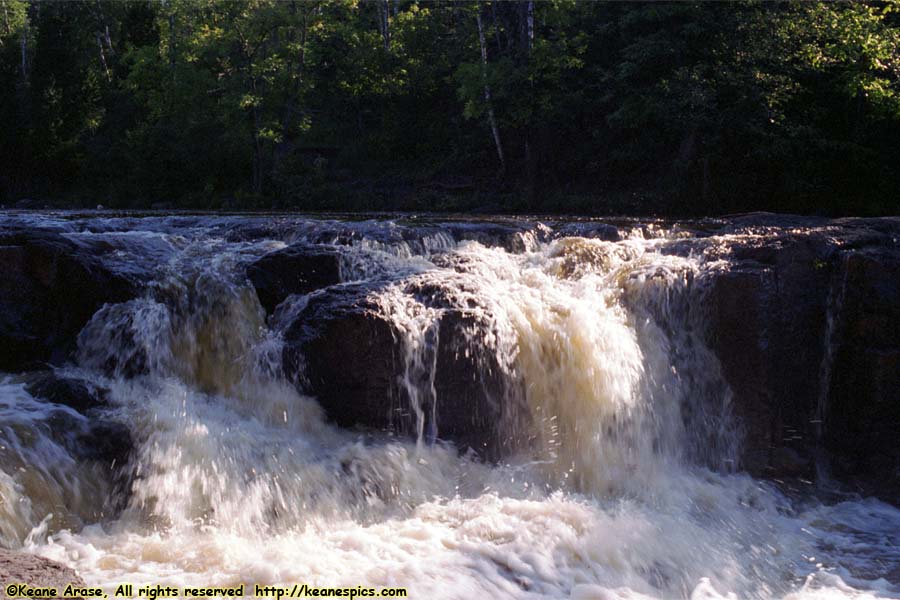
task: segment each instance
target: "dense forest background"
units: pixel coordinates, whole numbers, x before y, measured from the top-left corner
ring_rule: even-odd
[[[10,206],[54,205],[177,208],[405,209],[706,214],[756,209],[829,214],[900,214],[900,3],[720,3],[490,2],[198,0],[64,2],[0,0],[0,203]]]

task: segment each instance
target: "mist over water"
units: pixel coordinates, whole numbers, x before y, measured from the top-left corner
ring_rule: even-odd
[[[773,484],[736,471],[743,431],[716,358],[704,341],[704,298],[709,275],[729,264],[704,252],[718,241],[684,229],[623,224],[621,240],[608,241],[590,224],[521,224],[497,234],[487,226],[261,219],[255,236],[243,235],[233,218],[209,218],[48,220],[80,245],[113,248],[102,259],[111,268],[149,282],[141,298],[101,308],[79,334],[77,361],[62,371],[110,390],[103,416],[127,424],[137,446],[131,464],[115,467],[132,474],[127,493],[73,456],[51,421],[64,419],[73,436],[87,424],[78,412],[29,397],[21,376],[7,375],[0,385],[0,542],[70,564],[89,583],[113,586],[121,582],[202,585],[302,582],[322,586],[407,586],[412,598],[900,598],[900,511],[876,500],[851,497],[824,505],[813,495],[788,497]],[[367,301],[391,324],[402,352],[398,382],[413,411],[413,435],[335,427],[302,383],[286,379],[281,358],[289,323],[322,291],[290,297],[268,318],[246,276],[246,266],[266,253],[299,242],[326,245],[340,254],[341,287],[364,288]],[[470,354],[498,382],[492,398],[502,409],[494,431],[505,452],[498,463],[457,449],[443,438],[436,381],[441,318],[461,314],[466,341],[457,351]]]

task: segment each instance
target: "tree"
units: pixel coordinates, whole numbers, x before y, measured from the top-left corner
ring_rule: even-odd
[[[139,206],[163,201],[181,206],[291,206],[307,208],[462,208],[487,202],[521,210],[580,210],[701,214],[750,209],[837,213],[897,213],[896,190],[900,182],[900,15],[898,1],[845,3],[758,3],[529,1],[305,0],[95,0],[76,2],[0,0],[0,80],[10,92],[0,97],[0,184],[5,201],[31,195],[77,203]]]

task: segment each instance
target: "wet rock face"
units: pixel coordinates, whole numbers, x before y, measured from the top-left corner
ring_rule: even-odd
[[[673,227],[687,235],[664,242],[662,252],[684,255],[701,252],[727,266],[703,273],[707,339],[734,394],[733,408],[744,430],[742,466],[758,476],[812,478],[816,457],[825,457],[833,472],[868,493],[879,490],[900,499],[900,318],[900,222],[896,219],[812,219],[774,215],[750,215]],[[346,427],[360,426],[410,435],[416,434],[415,405],[409,391],[410,381],[423,390],[424,437],[449,440],[489,458],[500,457],[513,443],[503,437],[527,410],[518,405],[490,348],[483,346],[488,325],[479,320],[477,307],[457,304],[445,297],[441,282],[408,281],[405,293],[441,315],[424,336],[426,368],[411,372],[403,333],[372,297],[373,291],[406,278],[385,272],[366,285],[341,283],[342,255],[363,238],[386,245],[406,244],[413,253],[431,252],[429,259],[441,268],[454,268],[451,248],[468,240],[520,253],[531,241],[581,235],[616,241],[637,224],[563,223],[537,228],[533,224],[445,223],[402,228],[385,222],[307,224],[306,241],[265,255],[247,268],[247,276],[272,323],[277,321],[284,336],[284,370],[303,392],[316,396],[333,422]],[[128,379],[149,371],[146,347],[169,342],[150,339],[127,344],[118,339],[135,335],[133,303],[144,302],[132,281],[104,266],[102,254],[115,255],[127,239],[107,248],[98,242],[75,244],[54,229],[0,228],[0,371],[32,370],[72,359],[78,334],[105,303],[97,322],[110,329],[108,338],[98,337],[108,348],[135,347],[135,352],[109,354],[93,347],[81,366]],[[67,442],[81,459],[120,463],[128,460],[131,444],[126,427],[103,420],[104,395],[81,382],[38,375],[28,383],[31,394],[92,416],[92,429]],[[270,238],[275,230],[267,226],[259,231],[241,230],[239,239]],[[289,223],[277,235],[297,234]],[[145,301],[144,319],[154,305]]]
[[[485,330],[485,325],[472,315],[460,310],[453,310],[443,314],[438,327],[438,340],[435,363],[437,367],[434,383],[436,394],[437,433],[439,437],[453,441],[462,449],[470,448],[489,460],[496,460],[523,442],[514,435],[523,429],[521,421],[528,418],[523,395],[508,387],[512,384],[505,378],[490,349],[470,344],[466,332]]]
[[[126,424],[105,419],[94,419],[87,431],[77,437],[76,455],[83,459],[98,461],[108,466],[114,473],[116,479],[123,476],[126,481],[132,476],[130,472],[120,472],[127,467],[134,450],[134,441],[129,428]]]
[[[819,397],[819,374],[825,346],[824,334],[831,271],[828,245],[805,239],[787,239],[782,241],[755,247],[733,247],[731,268],[717,276],[712,285],[709,328],[712,346],[721,362],[725,376],[736,395],[735,407],[747,431],[744,442],[744,466],[756,474],[772,474],[775,452],[784,447],[810,459],[816,436],[814,417]]]
[[[764,271],[740,270],[722,274],[716,278],[711,288],[709,333],[711,347],[721,363],[723,375],[735,394],[735,410],[747,434],[743,436],[742,467],[756,473],[764,472],[769,463],[771,448],[780,445],[780,439],[774,439],[775,433],[783,429],[777,421],[777,407],[769,389],[768,337],[761,328],[767,317],[767,309],[770,298],[767,292],[771,284],[771,275]]]
[[[425,336],[424,368],[417,370],[409,364],[401,332],[379,309],[368,295],[371,290],[363,285],[344,285],[313,295],[285,332],[284,361],[286,376],[297,383],[300,390],[317,398],[331,420],[344,427],[362,426],[412,436],[417,434],[416,406],[403,379],[408,379],[419,390],[435,390],[418,399],[424,415],[423,436],[426,441],[437,439],[453,442],[462,452],[471,449],[486,459],[497,459],[512,442],[496,435],[513,415],[505,382],[498,367],[484,351],[469,346],[465,330],[480,325],[462,310],[445,310],[437,323]]]
[[[734,394],[733,407],[743,430],[741,467],[758,476],[814,478],[817,458],[825,457],[836,473],[868,492],[880,478],[898,482],[900,423],[900,368],[900,223],[888,219],[834,221],[751,214],[720,225],[716,233],[673,242],[667,252],[704,252],[711,259],[723,259],[728,267],[705,272],[703,301],[708,341]],[[266,256],[255,264],[251,279],[270,312],[290,294],[311,294],[285,330],[284,370],[304,392],[317,397],[332,420],[341,426],[361,426],[413,435],[416,416],[403,378],[410,376],[401,333],[369,295],[381,284],[339,284],[339,263],[332,250],[297,246]],[[489,349],[470,341],[472,332],[484,327],[467,308],[448,301],[439,285],[411,281],[406,292],[426,305],[443,311],[439,323],[425,337],[433,380],[413,382],[435,393],[425,398],[425,438],[436,420],[436,436],[495,459],[508,450],[510,441],[497,441],[527,410],[517,404]],[[443,255],[432,258],[445,267]]]
[[[109,418],[107,410],[109,391],[85,380],[48,371],[29,374],[26,378],[25,390],[36,399],[59,405],[51,414],[47,424],[53,437],[64,446],[79,460],[97,462],[119,487],[119,491],[124,491],[133,474],[129,470],[129,465],[134,449],[134,440],[127,425]],[[76,414],[61,407],[67,407],[84,416],[86,420],[79,419]]]
[[[94,258],[58,234],[44,231],[0,232],[0,370],[13,372],[35,368],[45,363],[60,364],[70,358],[75,348],[75,339],[81,328],[103,304],[123,301],[135,295],[135,287],[132,283],[108,271]]]
[[[134,444],[129,427],[122,423],[108,419],[101,415],[93,414],[86,420],[79,419],[74,415],[61,409],[52,411],[46,424],[52,437],[69,451],[71,455],[79,461],[99,463],[104,473],[115,483],[125,483],[133,475],[126,470],[134,448]]]
[[[365,298],[366,289],[361,286],[349,286],[327,291],[310,298],[308,303],[285,331],[284,368],[289,379],[296,382],[301,390],[317,398],[331,420],[342,426],[364,425],[380,429],[388,429],[400,422],[403,409],[400,403],[397,378],[399,362],[394,334],[390,325]]]
[[[840,283],[841,301],[834,325],[836,336],[830,375],[828,404],[825,411],[825,443],[834,455],[833,470],[839,478],[853,480],[865,493],[879,488],[888,490],[895,498],[900,499],[900,364],[900,247],[872,247],[851,252],[844,259]]]
[[[824,457],[836,475],[853,482],[865,493],[881,490],[883,497],[900,499],[900,389],[900,233],[900,223],[888,219],[806,223],[806,229],[772,231],[755,242],[737,238],[722,254],[730,262],[728,269],[715,274],[708,297],[710,341],[735,396],[734,407],[744,426],[743,467],[757,475],[813,477],[815,456]]]
[[[12,378],[12,382],[24,385],[24,390],[38,402],[34,418],[24,422],[29,423],[22,431],[28,433],[18,439],[36,440],[43,436],[64,451],[73,462],[67,464],[79,474],[90,473],[91,485],[105,491],[103,497],[89,495],[95,492],[88,490],[82,497],[90,510],[82,515],[97,520],[105,513],[123,509],[129,497],[136,466],[133,461],[136,444],[129,425],[116,416],[109,402],[110,391],[95,381],[83,378],[73,372],[64,369],[56,371],[39,371]],[[14,458],[10,464],[8,455],[4,455],[2,467],[8,473],[19,468]]]
[[[273,313],[276,307],[291,294],[303,294],[335,284],[340,281],[340,255],[334,247],[309,245],[304,244],[290,247],[267,254],[249,266],[247,270],[247,275],[257,293],[261,304],[268,314]]]
[[[424,415],[423,437],[455,442],[462,451],[471,448],[484,456],[499,457],[500,445],[495,434],[507,417],[505,383],[496,364],[490,365],[491,357],[476,345],[469,344],[465,331],[479,325],[463,310],[451,308],[439,295],[440,290],[410,290],[443,310],[441,319],[426,335],[425,361],[429,364],[420,372],[410,372],[402,334],[370,295],[382,284],[340,284],[340,251],[334,247],[300,244],[267,254],[249,266],[246,273],[266,311],[283,324],[285,344],[283,362],[286,376],[303,392],[316,397],[332,421],[343,427],[360,426],[410,436],[417,435],[416,399]],[[427,390],[433,386],[434,393],[419,399],[410,398],[410,386]],[[307,295],[296,312],[285,301],[290,295]],[[478,230],[464,232],[471,237]],[[485,235],[498,235],[490,229]]]
[[[90,410],[107,406],[107,390],[100,388],[85,380],[59,376],[53,372],[49,371],[34,374],[29,377],[25,389],[30,395],[50,402],[67,406],[79,412],[84,413]]]

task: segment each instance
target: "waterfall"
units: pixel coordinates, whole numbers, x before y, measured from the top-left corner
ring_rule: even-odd
[[[861,519],[885,535],[876,550],[896,558],[895,510],[870,500],[831,507],[793,502],[770,483],[736,472],[742,433],[719,362],[707,345],[705,302],[711,277],[729,265],[704,251],[676,227],[623,227],[617,241],[593,236],[593,229],[526,223],[501,232],[414,224],[299,220],[261,237],[242,238],[225,217],[181,223],[149,221],[130,238],[113,222],[100,231],[72,231],[79,241],[121,247],[105,259],[115,268],[140,266],[146,284],[137,299],[102,307],[80,332],[75,363],[57,371],[106,390],[106,401],[87,415],[126,424],[135,443],[130,459],[111,480],[102,461],[79,459],[68,436],[89,431],[88,416],[32,397],[21,377],[9,374],[0,384],[0,542],[71,564],[89,582],[110,588],[121,582],[184,585],[305,582],[314,585],[409,586],[411,597],[460,598],[481,594],[513,598],[801,598],[854,596],[857,585],[876,594],[895,594],[897,586],[844,563],[839,545],[855,539],[849,524]],[[338,255],[340,279],[328,289],[357,293],[367,316],[389,329],[397,366],[386,384],[409,409],[409,428],[337,427],[313,393],[312,372],[291,375],[283,357],[292,333],[314,304],[327,314],[326,289],[288,296],[273,315],[267,315],[246,275],[247,266],[269,252],[295,244],[326,244]],[[462,448],[446,415],[468,406],[442,378],[447,364],[464,365],[458,373],[496,418],[488,430],[502,449],[497,455]],[[362,364],[338,364],[337,374],[363,368]],[[385,414],[399,400],[384,398]],[[141,263],[141,248],[154,249]]]
[[[826,304],[826,319],[823,340],[823,352],[819,375],[819,385],[814,420],[816,440],[816,461],[817,481],[821,487],[833,487],[825,454],[824,443],[828,400],[831,387],[831,378],[835,352],[841,325],[840,321],[847,285],[848,269],[847,265],[848,255],[842,255],[839,260],[829,288]]]

